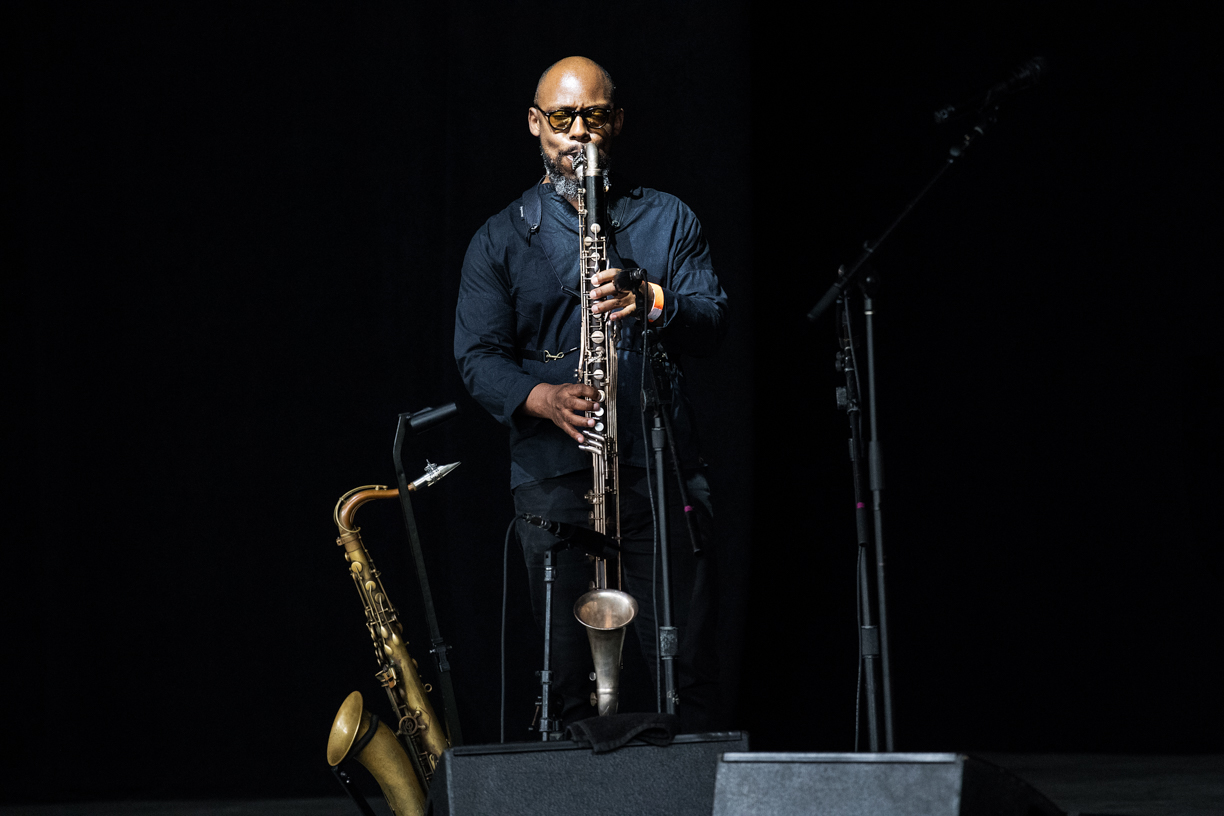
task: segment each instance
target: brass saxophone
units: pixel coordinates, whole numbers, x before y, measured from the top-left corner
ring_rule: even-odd
[[[426,695],[432,688],[421,681],[416,661],[409,655],[398,613],[382,585],[381,578],[361,540],[360,528],[353,526],[356,509],[369,501],[397,497],[399,491],[382,485],[367,485],[345,493],[338,501],[332,515],[340,534],[336,544],[343,547],[351,576],[361,598],[379,669],[375,674],[386,691],[396,716],[395,733],[364,709],[360,693],[352,692],[336,715],[328,742],[328,763],[334,767],[351,754],[371,771],[396,816],[418,816],[424,812],[425,795],[437,764],[451,742]],[[424,475],[408,485],[409,492],[434,483],[459,465],[454,463],[440,467],[428,463]]]
[[[597,424],[583,431],[586,440],[579,448],[592,454],[593,487],[585,496],[591,504],[591,528],[620,542],[620,517],[616,411],[618,322],[590,312],[594,275],[608,268],[606,227],[600,222],[605,216],[604,199],[606,184],[595,144],[589,142],[574,161],[576,173],[582,178],[585,193],[578,203],[580,246],[580,287],[582,323],[577,380],[597,390],[599,410],[587,413]],[[617,590],[608,589],[607,560],[596,558],[594,588],[579,598],[574,607],[575,616],[587,628],[595,669],[596,691],[591,698],[600,715],[616,714],[619,695],[619,675],[625,628],[637,614],[637,601],[619,589],[622,580],[617,562]]]

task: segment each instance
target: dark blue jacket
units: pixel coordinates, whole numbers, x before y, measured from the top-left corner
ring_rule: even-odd
[[[473,238],[464,261],[456,314],[455,355],[467,389],[496,419],[511,428],[511,487],[591,467],[591,457],[551,422],[514,413],[539,382],[560,384],[576,382],[577,352],[543,363],[538,352],[563,353],[578,348],[580,332],[578,215],[549,185],[537,184],[500,213],[489,219]],[[660,339],[673,362],[681,355],[706,356],[715,352],[725,333],[726,296],[717,281],[697,218],[678,198],[649,188],[635,188],[608,201],[614,231],[608,252],[611,267],[642,267],[666,292]],[[623,322],[618,350],[618,445],[622,464],[644,466],[647,454],[643,441],[640,396],[642,370],[641,335],[636,317]],[[681,461],[687,466],[698,464],[691,409],[684,396],[682,372],[674,365],[672,420]]]

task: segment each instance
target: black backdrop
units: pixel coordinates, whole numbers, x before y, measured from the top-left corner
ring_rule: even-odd
[[[4,363],[8,545],[3,592],[6,717],[3,799],[335,794],[322,753],[334,708],[353,687],[382,709],[356,598],[333,542],[330,507],[349,487],[393,480],[389,453],[397,412],[456,400],[462,416],[413,443],[407,462],[462,460],[459,471],[415,500],[470,741],[496,741],[502,535],[510,514],[504,432],[465,395],[449,353],[458,266],[470,234],[539,175],[538,155],[522,121],[538,72],[557,57],[583,52],[610,67],[629,115],[616,159],[652,185],[681,195],[702,218],[733,305],[733,333],[717,358],[692,362],[724,534],[726,716],[762,749],[847,750],[854,740],[854,563],[844,419],[833,406],[832,325],[807,326],[801,318],[864,239],[874,237],[936,169],[964,126],[934,127],[930,111],[982,88],[1038,52],[1050,59],[1044,83],[1008,104],[1000,121],[880,251],[879,350],[899,743],[900,749],[1159,752],[1221,750],[1220,670],[1211,668],[1222,565],[1212,510],[1220,494],[1220,344],[1210,316],[1221,294],[1214,249],[1219,236],[1218,51],[1195,14],[1155,3],[902,7],[869,3],[804,21],[765,4],[625,3],[592,11],[565,3],[413,5],[8,3],[3,31],[7,105]],[[426,664],[417,593],[395,507],[380,502],[360,511],[366,538]],[[510,737],[526,739],[537,657],[517,559],[510,559]]]

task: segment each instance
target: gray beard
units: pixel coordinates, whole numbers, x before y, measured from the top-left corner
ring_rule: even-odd
[[[573,179],[566,177],[559,166],[551,160],[541,146],[541,154],[547,177],[553,185],[556,192],[568,201],[576,202],[582,199],[585,193],[584,185],[577,178]],[[606,188],[608,184],[608,160],[601,156],[600,163]]]

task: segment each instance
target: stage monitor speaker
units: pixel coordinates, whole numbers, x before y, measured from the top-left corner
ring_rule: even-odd
[[[843,754],[791,753],[726,753],[718,763],[713,816],[954,816],[1064,816],[1061,810],[1025,782],[1005,770],[979,759],[957,754],[855,753]]]
[[[713,807],[715,773],[721,753],[748,751],[748,735],[740,731],[677,736],[671,746],[661,747],[635,741],[611,753],[597,754],[570,741],[463,746],[445,751],[429,789],[435,816],[652,816],[709,816]]]

